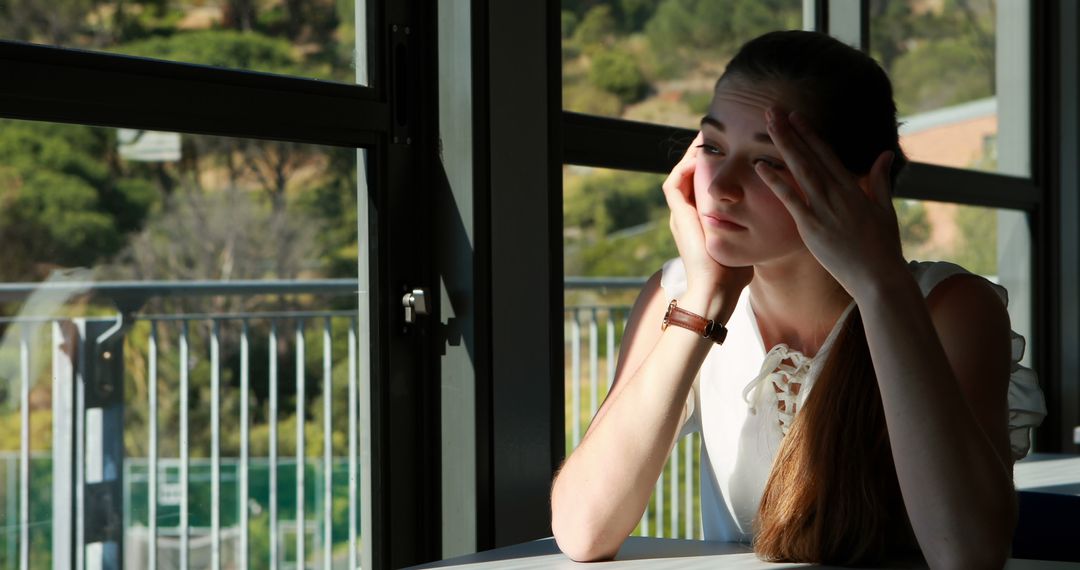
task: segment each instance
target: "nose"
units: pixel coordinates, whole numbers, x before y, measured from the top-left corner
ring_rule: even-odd
[[[712,172],[708,190],[709,195],[716,201],[737,202],[743,199],[746,173],[736,160],[725,160],[716,164]],[[753,171],[749,171],[749,175],[756,175]]]

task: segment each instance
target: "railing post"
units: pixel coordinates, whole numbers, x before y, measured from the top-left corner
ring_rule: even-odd
[[[52,325],[52,345],[51,349],[53,377],[52,392],[52,527],[52,561],[54,570],[69,570],[75,567],[74,544],[76,515],[74,458],[75,454],[75,379],[79,334],[72,321],[54,321]]]
[[[84,449],[83,530],[83,544],[87,567],[108,570],[119,570],[123,568],[123,400],[123,344],[125,331],[124,318],[113,321],[81,320],[82,338],[81,364],[84,387]]]

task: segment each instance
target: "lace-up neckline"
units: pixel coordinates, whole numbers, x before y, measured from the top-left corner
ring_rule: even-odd
[[[815,361],[823,361],[850,311],[854,308],[855,302],[851,301],[838,318],[825,341],[814,357],[809,357],[783,343],[778,344],[770,349],[765,355],[763,363],[756,377],[747,384],[742,393],[744,401],[748,404],[750,413],[756,414],[766,391],[771,389],[777,398],[778,425],[783,435],[787,435],[794,420],[795,415],[802,407],[809,392]],[[751,302],[747,306],[751,322],[763,352],[765,346]]]

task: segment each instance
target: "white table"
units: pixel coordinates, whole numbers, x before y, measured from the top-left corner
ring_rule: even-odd
[[[452,568],[476,570],[508,570],[578,568],[691,569],[763,569],[813,567],[808,565],[762,563],[745,545],[729,543],[637,537],[629,537],[620,550],[614,561],[584,564],[574,562],[560,552],[552,537],[422,565],[414,568]],[[1017,488],[1021,490],[1074,495],[1080,495],[1080,456],[1059,454],[1034,454],[1015,464],[1014,479]],[[1005,567],[1010,570],[1042,570],[1059,569],[1080,570],[1080,563],[1069,563],[1013,559]]]
[[[629,537],[620,550],[614,561],[590,563],[578,563],[571,560],[559,551],[552,537],[418,566],[412,568],[454,568],[462,570],[509,570],[583,568],[606,569],[610,568],[651,570],[678,569],[696,570],[739,569],[823,568],[829,567],[798,564],[769,563],[759,560],[745,545],[729,543],[637,537]],[[1006,570],[1080,570],[1080,564],[1015,559],[1007,561]]]
[[[1032,491],[1080,496],[1080,456],[1069,454],[1033,454],[1016,463],[1014,467],[1014,481],[1018,490]]]

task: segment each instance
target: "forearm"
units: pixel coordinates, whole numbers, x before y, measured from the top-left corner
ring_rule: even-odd
[[[856,301],[862,314],[867,341],[876,372],[899,483],[911,523],[927,560],[934,566],[950,567],[970,556],[988,556],[990,563],[1007,548],[1013,527],[1015,508],[1010,472],[966,402],[917,283],[907,276],[875,282],[856,294]]]
[[[713,343],[689,331],[672,326],[662,333],[651,351],[634,374],[616,383],[609,400],[593,420],[585,437],[564,464],[555,481],[552,492],[552,530],[562,550],[576,560],[604,559],[612,557],[638,523],[680,428],[679,420],[696,374]],[[679,305],[702,315],[709,311],[695,308],[699,303],[681,300]],[[660,322],[643,325],[659,327]]]

